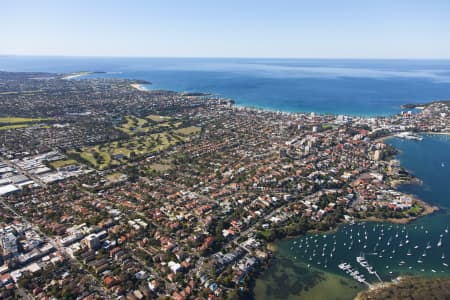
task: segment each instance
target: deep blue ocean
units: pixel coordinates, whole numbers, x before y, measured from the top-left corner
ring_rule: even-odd
[[[0,71],[37,71],[60,72],[95,71],[109,72],[99,76],[138,79],[143,79],[153,83],[147,88],[195,92],[207,92],[234,99],[240,105],[292,112],[313,112],[371,116],[376,115],[390,115],[401,111],[400,105],[407,103],[421,103],[435,100],[450,99],[450,60],[375,60],[289,59],[163,58],[110,58],[88,57],[40,57],[0,56]]]

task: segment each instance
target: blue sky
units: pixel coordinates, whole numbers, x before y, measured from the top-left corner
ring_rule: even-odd
[[[450,58],[450,0],[310,0],[285,1],[226,0],[222,1],[206,0],[150,0],[146,1],[86,0],[69,1],[33,0],[5,0],[0,2],[0,54],[33,55],[108,56],[221,57],[262,57],[345,58]]]

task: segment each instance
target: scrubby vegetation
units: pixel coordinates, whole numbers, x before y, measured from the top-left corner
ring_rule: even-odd
[[[398,299],[424,300],[441,299],[450,299],[450,278],[423,278],[410,277],[404,278],[398,283],[384,288],[364,292],[358,296],[357,300],[364,300],[369,299],[373,300]]]

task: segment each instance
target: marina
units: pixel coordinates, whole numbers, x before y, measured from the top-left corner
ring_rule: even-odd
[[[448,191],[448,181],[450,177],[450,168],[441,166],[441,162],[448,161],[448,153],[450,153],[450,139],[443,135],[424,135],[421,143],[411,140],[392,138],[389,143],[401,150],[400,161],[408,170],[412,170],[417,177],[423,180],[422,184],[407,185],[397,187],[400,191],[415,195],[419,198],[439,205],[443,209],[431,215],[416,220],[407,224],[399,224],[376,222],[357,222],[353,224],[342,224],[333,232],[325,233],[311,233],[301,237],[283,240],[276,243],[277,251],[277,256],[289,259],[296,265],[304,265],[311,275],[316,271],[331,276],[340,276],[343,280],[352,282],[352,292],[348,291],[349,283],[334,286],[334,295],[341,299],[353,299],[357,292],[381,281],[385,283],[390,282],[400,276],[420,276],[435,277],[450,276],[450,264],[448,260],[450,249],[450,239],[448,227],[450,220]],[[363,275],[367,284],[343,270],[342,266],[350,265],[353,271],[358,271],[357,276]],[[332,284],[325,278],[323,283],[311,284],[310,288],[315,290],[320,286]],[[308,299],[309,293],[292,295],[293,299]],[[281,276],[280,280],[272,279],[274,283],[271,287],[280,285]],[[326,269],[322,264],[327,257]],[[271,278],[268,270],[266,278]],[[376,272],[379,278],[371,273]]]
[[[339,268],[354,279],[361,283],[363,283],[367,285],[370,289],[371,286],[366,280],[363,274],[360,274],[358,270],[353,268],[350,264],[346,263],[343,263],[338,265]]]
[[[443,227],[438,235],[433,236],[427,226],[418,226],[378,223],[357,223],[353,225],[342,225],[335,234],[312,234],[295,241],[291,242],[290,252],[299,260],[307,261],[308,265],[324,268],[334,271],[341,270],[358,282],[369,286],[374,282],[389,281],[401,274],[412,274],[425,272],[438,273],[448,272],[448,260],[446,254],[449,248],[448,238],[448,230]],[[356,260],[357,265],[351,266],[350,259]],[[411,247],[405,247],[411,243],[417,246]],[[427,240],[422,240],[423,236],[427,236]]]

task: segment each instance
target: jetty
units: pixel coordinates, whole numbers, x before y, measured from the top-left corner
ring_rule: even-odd
[[[373,275],[378,279],[381,284],[383,284],[383,282],[379,275],[378,274],[374,269],[368,262],[365,258],[364,255],[365,254],[362,254],[356,258],[356,260],[362,267],[366,268],[369,274]],[[377,254],[375,253],[374,253],[375,255]]]
[[[345,262],[338,265],[339,269],[340,269],[357,281],[361,283],[365,284],[370,288],[372,288],[372,285],[368,282],[366,280],[363,274],[360,274],[358,270],[357,269],[352,267],[349,263],[345,263]]]

